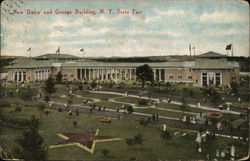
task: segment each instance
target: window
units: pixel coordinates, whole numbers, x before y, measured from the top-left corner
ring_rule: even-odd
[[[182,79],[182,77],[183,76],[179,75],[178,74],[177,79]]]
[[[233,75],[231,78],[232,81],[235,81],[236,79],[235,75],[234,77]]]
[[[188,76],[188,79],[192,79],[192,76]]]
[[[218,86],[220,85],[221,77],[221,73],[216,73],[215,82],[217,87]]]
[[[207,73],[202,73],[202,86],[207,86]]]
[[[173,79],[173,75],[169,75],[169,79]]]

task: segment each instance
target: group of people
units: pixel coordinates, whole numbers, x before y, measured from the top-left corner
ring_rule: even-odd
[[[94,112],[92,111],[96,109],[99,111],[105,111],[106,109],[106,107],[104,106],[98,106],[98,108],[96,104],[90,104],[90,112]]]
[[[214,140],[215,138],[215,133],[213,132],[209,132],[208,130],[204,132],[198,132],[197,135],[195,142],[196,142],[196,148],[197,152],[202,152],[201,145],[203,143],[205,143],[209,141],[210,140]]]
[[[224,158],[230,160],[228,159],[234,160],[235,158],[235,149],[234,145],[231,145],[230,147],[229,143],[226,148],[227,149],[223,149],[220,153],[219,149],[216,149],[216,157],[219,158]]]

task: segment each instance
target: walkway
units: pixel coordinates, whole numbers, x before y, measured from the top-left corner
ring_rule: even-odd
[[[209,110],[214,111],[225,113],[238,114],[239,116],[240,112],[238,112],[230,110],[221,110],[219,109],[206,106],[200,106],[199,109]],[[128,95],[116,92],[100,91],[91,91],[89,92],[96,93],[111,94],[125,96],[126,96]],[[140,96],[142,97],[135,95],[130,95],[129,93],[129,97],[132,97],[145,99],[149,99],[148,97]],[[174,101],[171,101],[172,104],[181,105],[182,103]],[[193,108],[196,108],[196,105],[192,104],[189,104],[187,105]],[[150,98],[153,100],[158,101],[159,99],[154,98]]]

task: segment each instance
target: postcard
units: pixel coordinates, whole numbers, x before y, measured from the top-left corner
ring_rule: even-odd
[[[250,78],[249,63],[249,5],[246,1],[238,0],[109,0],[4,0],[1,5],[0,102],[0,157],[4,160],[90,160],[99,161],[104,160],[129,161],[192,160],[246,160],[249,155],[249,82]]]

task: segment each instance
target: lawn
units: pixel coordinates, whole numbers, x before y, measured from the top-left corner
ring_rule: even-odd
[[[137,104],[138,106],[139,102],[139,101],[144,100],[146,99],[131,97],[119,97],[121,98],[116,98],[115,100],[120,102],[124,102],[128,103]]]
[[[117,137],[125,139],[130,138],[139,133],[142,134],[144,140],[141,145],[135,145],[131,147],[128,147],[125,140],[110,142],[97,143],[94,154],[91,154],[76,146],[51,149],[49,149],[48,160],[104,160],[101,150],[106,149],[111,150],[108,159],[117,160],[127,160],[134,156],[138,160],[183,160],[204,159],[208,152],[213,160],[215,157],[215,150],[217,149],[222,150],[226,148],[227,144],[232,143],[236,146],[236,154],[243,156],[247,155],[247,143],[242,141],[225,138],[219,138],[206,144],[202,145],[203,149],[203,153],[197,153],[195,149],[195,145],[194,141],[197,134],[188,131],[188,135],[182,138],[173,136],[174,132],[179,131],[178,129],[168,128],[166,129],[172,134],[172,139],[167,142],[163,141],[161,137],[160,125],[149,125],[149,127],[145,127],[134,121],[126,120],[115,120],[110,124],[101,124],[97,121],[101,116],[90,115],[81,113],[79,116],[70,116],[65,112],[59,112],[56,110],[51,110],[50,114],[47,116],[43,114],[41,119],[39,132],[43,136],[45,145],[47,146],[55,144],[63,140],[56,135],[58,133],[82,133],[87,131],[91,131],[96,129],[100,129],[99,135]],[[8,126],[2,126],[2,122],[0,126],[2,130],[0,137],[0,142],[5,145],[8,145],[8,148],[12,150],[18,146],[14,140],[24,131],[19,129],[11,128]],[[23,107],[21,112],[18,113],[14,112],[10,113],[14,108],[12,107],[2,109],[4,114],[7,118],[29,119],[33,115],[39,117],[39,113],[35,107]],[[78,127],[73,127],[72,122],[76,120],[78,123]]]
[[[84,92],[80,92],[81,96],[90,98],[94,98],[99,99],[105,101],[106,101],[111,98],[121,97],[120,96],[120,95],[109,94],[95,93],[94,93],[83,91]]]
[[[153,110],[153,108],[141,109],[138,108],[133,110],[136,112],[137,112],[149,114],[157,114],[161,116],[172,117],[179,118],[184,115],[187,116],[194,116],[196,115],[188,114],[184,113],[186,114],[184,114],[180,112],[181,113],[177,112],[167,111],[154,108]]]
[[[104,106],[109,109],[118,109],[116,108],[122,109],[123,104],[124,105],[128,105],[126,104],[119,103],[113,102],[96,102],[98,103],[93,103],[97,106]]]
[[[68,100],[72,100],[73,102],[73,104],[82,104],[89,98],[75,98],[77,97],[69,98],[55,97],[52,98],[54,102],[65,103],[67,103]]]
[[[182,111],[183,110],[183,111],[192,112],[198,113],[203,112],[203,113],[208,112],[214,112],[212,111],[201,109],[200,109],[189,107],[189,106],[183,109],[181,107],[180,105],[165,103],[160,103],[159,102],[158,107],[162,108],[171,109],[178,110]]]

